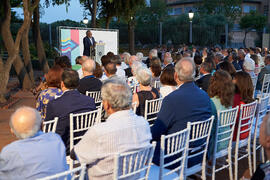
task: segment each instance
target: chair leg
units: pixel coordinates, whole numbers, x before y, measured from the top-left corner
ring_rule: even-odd
[[[213,160],[212,169],[212,180],[215,180],[215,172],[216,160],[214,156]]]
[[[256,139],[255,137],[253,144],[253,174],[255,172],[256,168]]]
[[[232,161],[231,150],[229,150],[228,153],[228,158],[229,170],[229,174],[230,180],[233,180],[233,176],[232,165]]]
[[[265,148],[261,147],[261,157],[262,163],[265,163],[265,156],[264,149]]]
[[[252,172],[252,164],[251,155],[251,151],[250,142],[247,147],[248,149],[247,148],[248,152],[248,157],[249,169],[250,175],[251,177],[253,173]]]
[[[234,158],[235,162],[235,165],[234,170],[235,168],[234,173],[234,179],[237,180],[238,180],[238,148],[240,147],[236,146],[235,149],[235,160]]]

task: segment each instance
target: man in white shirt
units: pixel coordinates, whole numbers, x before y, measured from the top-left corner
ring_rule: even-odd
[[[88,164],[88,175],[90,180],[103,179],[112,179],[114,164],[113,158],[116,153],[120,153],[137,150],[149,146],[152,138],[148,122],[142,117],[138,116],[131,110],[132,100],[132,94],[128,85],[123,81],[114,78],[106,81],[104,83],[101,90],[101,94],[104,108],[109,116],[105,123],[98,124],[90,128],[83,137],[81,141],[75,146],[72,156],[74,159],[74,151],[80,163],[84,163]]]

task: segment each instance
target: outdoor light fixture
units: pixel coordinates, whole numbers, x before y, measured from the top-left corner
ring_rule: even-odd
[[[194,13],[191,11],[189,11],[188,15],[191,22],[194,16]]]
[[[191,45],[192,43],[192,20],[194,16],[194,14],[191,9],[188,14],[190,21],[190,32],[189,41]]]
[[[85,17],[82,22],[86,25],[87,23],[88,25],[88,19]]]

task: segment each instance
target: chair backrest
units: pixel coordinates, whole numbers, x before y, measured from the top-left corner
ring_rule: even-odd
[[[254,130],[256,130],[253,132],[256,132],[256,136],[260,133],[257,133],[257,130],[259,130],[262,122],[263,117],[266,115],[267,111],[268,104],[269,100],[269,96],[268,95],[264,97],[260,97],[259,99],[258,106],[256,114],[256,122],[252,124],[256,125],[255,126]]]
[[[261,93],[269,93],[270,79],[270,74],[265,74],[264,77],[262,86]]]
[[[198,160],[195,165],[194,163],[192,167],[196,166],[199,167],[199,171],[201,170],[203,162],[206,162],[206,157],[209,140],[213,122],[214,118],[214,116],[213,116],[208,119],[204,121],[188,122],[187,127],[188,128],[190,128],[189,145],[187,158],[185,164],[185,171],[184,169],[185,177],[188,173],[188,161],[195,158]]]
[[[116,154],[114,158],[114,172],[113,177],[114,175],[114,180],[130,178],[131,179],[147,179],[149,174],[150,167],[151,165],[154,152],[156,146],[156,142],[154,142],[149,146],[145,148],[135,151],[122,153],[120,154]]]
[[[101,91],[86,91],[86,96],[89,96],[93,98],[97,107],[97,109],[100,105],[102,101],[101,95]]]
[[[77,142],[81,139],[84,134],[90,127],[95,125],[96,124],[101,123],[101,108],[97,108],[99,109],[93,111],[82,113],[75,114],[71,113],[70,116],[70,150],[72,150],[76,142]]]
[[[60,173],[50,176],[43,178],[37,179],[40,180],[59,180],[57,179],[66,180],[76,180],[74,179],[79,180],[84,180],[86,170],[86,166],[87,165],[83,164],[79,167],[75,168],[71,170],[70,170]]]
[[[150,124],[151,126],[157,118],[157,115],[160,110],[162,103],[163,98],[158,98],[160,99],[146,100],[145,103],[145,110],[144,117]]]
[[[233,133],[237,117],[239,109],[239,106],[236,107],[231,109],[220,111],[218,111],[217,116],[217,122],[215,134],[215,143],[213,156],[214,155],[216,159],[217,158],[221,157],[228,154],[228,147],[232,147]],[[225,146],[221,146],[222,143]]]
[[[159,89],[160,89],[161,85],[161,83],[158,79],[156,82],[155,80],[154,87],[154,88]]]
[[[255,90],[256,87],[258,76],[253,76],[255,77],[251,77],[253,86]]]
[[[236,144],[237,147],[241,146],[245,146],[248,142],[249,141],[251,136],[249,135],[251,134],[250,132],[252,128],[252,125],[256,110],[257,106],[257,100],[253,102],[248,104],[241,104],[240,109],[239,122],[238,124]],[[239,141],[242,141],[241,145],[240,143],[239,145]]]
[[[43,125],[42,130],[44,133],[53,132],[57,131],[56,130],[57,125],[58,121],[58,117],[56,117],[52,120],[47,121],[43,121]]]
[[[132,105],[132,109],[135,114],[136,112],[136,108],[137,110],[136,104],[137,106],[137,102],[133,102]]]
[[[166,179],[166,176],[168,176],[176,172],[180,177],[180,179],[183,179],[183,173],[187,152],[189,143],[189,139],[190,127],[187,128],[181,131],[168,135],[162,135],[161,137],[160,150],[160,166],[159,179]],[[164,168],[171,166],[172,165],[175,167],[164,175]],[[175,160],[171,161],[168,162],[165,160],[169,158],[173,159]]]

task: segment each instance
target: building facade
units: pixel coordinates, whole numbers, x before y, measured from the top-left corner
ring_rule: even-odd
[[[202,1],[203,0],[165,0],[167,5],[170,9],[168,13],[168,14],[172,16],[176,16],[190,12],[190,11],[195,12],[197,11],[199,6]],[[268,24],[270,24],[270,0],[243,0],[242,4],[241,5],[242,15],[250,13],[252,11],[256,11],[268,17]],[[239,20],[239,18],[237,22],[237,19],[234,25],[234,26],[230,31],[229,38],[230,36],[230,45],[233,47],[239,47],[243,46],[244,33],[240,28],[239,23],[238,25]],[[246,39],[246,43],[247,47],[253,47],[255,46],[255,42],[258,37],[257,33],[255,32],[249,32],[247,35]]]

